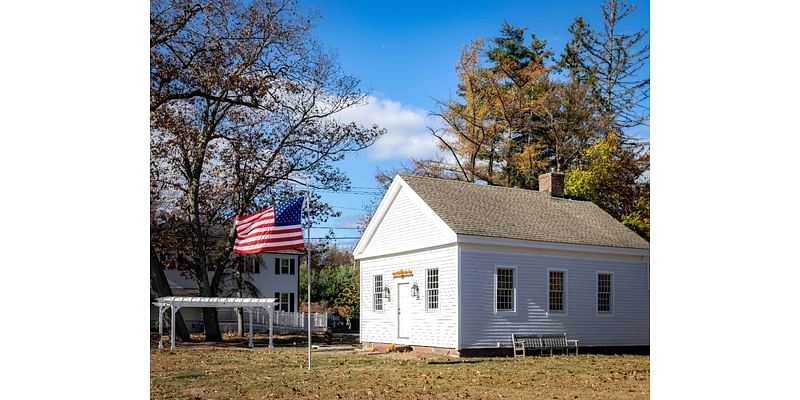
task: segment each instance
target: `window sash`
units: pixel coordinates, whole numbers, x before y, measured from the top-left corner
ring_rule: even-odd
[[[564,302],[565,275],[563,271],[549,271],[549,298],[548,307],[549,311],[556,311],[560,312],[565,311]]]
[[[498,268],[496,271],[496,301],[495,306],[498,311],[514,311],[514,270],[509,268]]]
[[[383,287],[382,279],[382,275],[375,275],[373,279],[374,283],[373,288],[373,307],[374,311],[383,311],[383,294],[382,285]]]
[[[260,272],[260,260],[257,256],[249,259],[244,259],[246,260],[244,268],[244,272],[249,273],[259,274]]]
[[[275,292],[276,304],[275,310],[280,311],[289,312],[293,311],[291,306],[293,302],[293,298],[291,293],[285,292],[287,293],[281,292]]]
[[[289,293],[280,293],[280,307],[281,311],[289,312]]]
[[[612,274],[608,273],[598,273],[597,284],[597,312],[602,313],[611,313],[612,311],[611,297],[612,289]]]
[[[281,269],[280,274],[289,274],[289,259],[281,259],[280,263]]]
[[[426,270],[426,308],[429,310],[435,310],[439,308],[439,277],[438,268]]]

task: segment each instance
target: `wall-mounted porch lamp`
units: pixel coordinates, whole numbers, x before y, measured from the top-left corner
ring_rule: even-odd
[[[384,298],[388,301],[390,301],[390,289],[387,284],[383,289]]]
[[[419,299],[419,288],[416,282],[415,281],[412,285],[411,290],[411,295],[417,299]]]

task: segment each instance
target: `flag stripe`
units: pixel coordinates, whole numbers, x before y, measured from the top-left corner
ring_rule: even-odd
[[[253,241],[245,243],[236,243],[235,248],[245,249],[253,247],[263,245],[268,246],[272,244],[285,244],[298,242],[303,243],[303,236],[293,236],[295,237],[279,238],[269,238],[258,240]]]
[[[259,236],[265,233],[275,233],[275,234],[291,232],[302,232],[302,225],[280,226],[275,226],[271,224],[267,225],[260,225],[253,228],[253,229],[243,233],[238,233],[236,237],[246,237]]]
[[[241,229],[236,228],[239,235],[248,235],[253,229],[261,227],[269,227],[274,225],[274,219],[270,218],[269,219],[257,220],[252,223]]]
[[[249,250],[237,250],[236,252],[240,254],[252,254],[259,253],[265,251],[275,251],[302,248],[304,247],[302,240],[299,244],[283,245],[278,245],[270,247],[260,247],[255,249]]]
[[[245,222],[248,220],[258,216],[265,213],[272,213],[274,212],[273,208],[270,208],[259,211],[243,216],[237,216],[236,219],[239,222]]]
[[[247,229],[251,225],[256,224],[260,221],[274,220],[275,219],[272,213],[261,215],[255,218],[251,218],[246,221],[241,221],[237,222],[236,229],[238,230],[243,229]]]
[[[249,232],[245,235],[239,235],[236,237],[246,237],[261,236],[266,233],[282,234],[285,233],[297,233],[302,232],[302,227],[298,226],[282,227],[269,226],[265,227],[259,227]]]
[[[262,235],[250,236],[244,239],[237,239],[235,242],[236,245],[247,244],[252,243],[257,241],[278,239],[283,240],[291,240],[288,238],[303,238],[302,232],[287,232],[289,233],[271,234],[266,234]]]

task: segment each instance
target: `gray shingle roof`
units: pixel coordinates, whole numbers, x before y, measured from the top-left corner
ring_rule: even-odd
[[[619,222],[592,202],[551,197],[549,193],[530,190],[483,185],[451,180],[401,175],[402,179],[438,214],[446,224],[458,234],[572,244],[641,249],[649,249],[649,243]]]

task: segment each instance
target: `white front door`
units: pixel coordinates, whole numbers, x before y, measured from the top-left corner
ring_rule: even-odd
[[[411,311],[410,307],[411,303],[410,285],[407,283],[399,283],[397,289],[397,334],[398,338],[404,338],[406,339],[410,337],[411,323]]]

